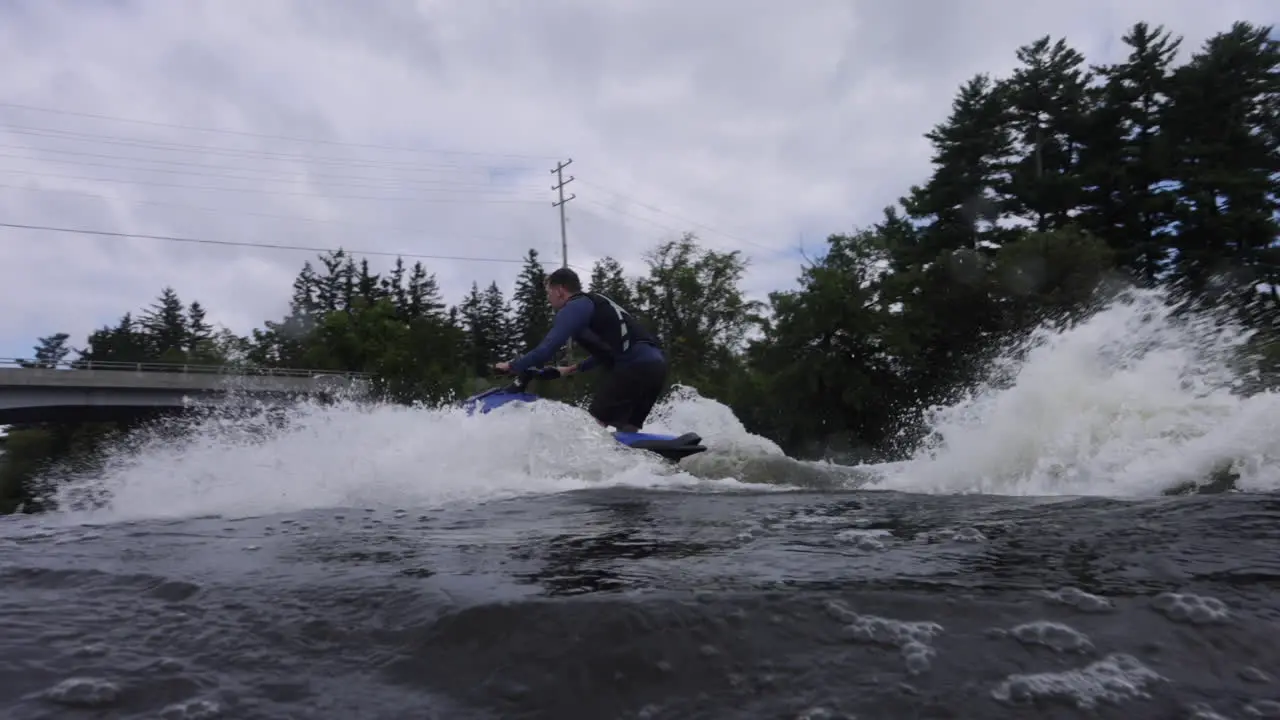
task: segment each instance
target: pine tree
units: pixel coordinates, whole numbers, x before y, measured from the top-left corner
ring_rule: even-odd
[[[188,308],[187,319],[188,341],[185,349],[189,359],[203,361],[214,360],[216,356],[213,344],[213,328],[206,321],[206,312],[203,306],[197,301],[192,301]]]
[[[1280,210],[1280,101],[1280,42],[1271,38],[1271,29],[1237,21],[1229,31],[1210,38],[1201,51],[1172,75],[1171,102],[1166,113],[1165,127],[1173,152],[1173,175],[1180,199],[1174,212],[1178,227],[1175,243],[1177,276],[1186,288],[1196,293],[1206,289],[1212,276],[1227,270],[1242,274],[1235,282],[1246,287],[1275,274],[1274,270],[1255,267],[1268,254],[1279,233],[1276,218]]]
[[[34,362],[23,362],[22,367],[41,368],[55,368],[63,363],[72,350],[67,344],[70,337],[68,333],[56,333],[49,336],[38,338],[37,343],[34,347]]]
[[[322,309],[322,303],[319,297],[319,281],[311,263],[307,260],[293,283],[290,308],[296,314],[310,316]]]
[[[472,372],[478,375],[486,375],[491,364],[490,358],[494,356],[492,339],[489,334],[489,328],[484,315],[483,300],[477,283],[473,282],[469,292],[458,307],[462,327],[464,331],[466,349],[465,356]]]
[[[1093,100],[1081,156],[1083,192],[1080,221],[1083,227],[1106,241],[1116,252],[1118,265],[1146,283],[1153,283],[1163,276],[1168,262],[1165,247],[1170,232],[1176,190],[1170,187],[1171,169],[1169,139],[1162,126],[1169,100],[1171,66],[1181,43],[1161,27],[1153,29],[1145,23],[1136,23],[1122,39],[1131,49],[1126,61],[1097,69],[1104,82],[1092,92]]]
[[[524,260],[524,265],[518,278],[512,300],[514,311],[514,337],[516,341],[511,349],[513,353],[525,353],[533,349],[545,336],[550,329],[552,322],[552,312],[546,296],[545,284],[546,274],[539,260],[537,250],[530,249]]]
[[[1002,233],[994,224],[999,217],[999,198],[994,190],[1003,182],[1000,165],[1012,153],[1012,134],[1009,124],[1004,95],[988,75],[977,75],[962,86],[953,102],[949,117],[926,134],[934,148],[932,175],[925,185],[912,187],[909,196],[901,201],[908,217],[928,224],[927,230],[911,236],[912,244],[891,247],[894,268],[902,270],[934,261],[940,252],[996,246]],[[987,221],[985,230],[978,224]]]
[[[486,289],[482,298],[480,312],[489,342],[487,363],[492,364],[512,359],[515,353],[515,342],[510,307],[496,282],[492,282]]]
[[[250,362],[266,366],[293,367],[324,363],[309,363],[308,351],[323,315],[336,307],[335,286],[331,277],[341,268],[340,261],[332,255],[320,258],[327,271],[325,278],[318,276],[311,262],[305,262],[293,283],[288,315],[280,321],[266,321],[263,329],[253,329],[244,356]]]
[[[405,274],[406,270],[403,258],[397,256],[392,270],[382,281],[383,295],[391,297],[399,315],[404,318],[409,317],[408,310],[408,298],[405,285]]]
[[[346,308],[345,302],[344,279],[344,267],[349,259],[345,251],[340,249],[328,253],[320,257],[320,261],[324,268],[323,273],[315,277],[315,293],[317,309],[322,312],[330,312]]]
[[[409,281],[409,286],[407,291],[408,317],[412,318],[427,317],[439,318],[445,307],[436,277],[433,273],[428,273],[420,261],[414,264]]]
[[[373,305],[379,301],[384,295],[382,288],[382,279],[380,275],[371,271],[367,258],[361,259],[356,277],[356,283],[355,296],[366,306]]]
[[[349,313],[354,309],[357,296],[357,279],[358,273],[354,257],[348,254],[339,272],[338,284],[340,289],[340,309]]]
[[[150,352],[150,338],[140,328],[132,313],[125,313],[115,326],[105,326],[90,334],[85,348],[77,351],[79,356],[78,363],[81,361],[146,362],[155,358]]]
[[[158,298],[140,318],[142,328],[146,335],[150,352],[155,359],[167,362],[183,362],[191,336],[186,307],[172,287],[165,287]]]
[[[632,284],[628,281],[624,275],[623,269],[616,259],[606,256],[593,264],[588,286],[591,292],[598,293],[610,298],[625,308],[629,308],[636,302]]]
[[[953,101],[950,116],[925,135],[934,146],[933,171],[925,185],[912,187],[909,196],[902,200],[905,218],[888,209],[880,234],[885,240],[891,273],[877,288],[885,303],[898,306],[897,343],[919,349],[901,369],[923,396],[951,384],[966,371],[959,360],[966,352],[988,342],[990,332],[999,326],[985,285],[990,256],[1003,244],[1023,232],[999,226],[1001,207],[1012,203],[1007,193],[1017,190],[1008,181],[1008,161],[1014,154],[1014,138],[1007,86],[979,74],[963,84]]]
[[[1000,87],[1007,102],[1007,120],[1016,137],[1015,154],[1003,167],[1009,181],[1000,184],[1004,195],[1003,210],[1010,216],[1028,221],[1037,232],[1060,229],[1068,223],[1080,202],[1083,191],[1079,166],[1081,144],[1085,135],[1087,112],[1087,87],[1092,75],[1084,68],[1084,57],[1061,40],[1051,44],[1047,35],[1016,51],[1023,65]]]

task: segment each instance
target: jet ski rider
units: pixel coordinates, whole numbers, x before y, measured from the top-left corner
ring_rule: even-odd
[[[549,302],[557,312],[551,329],[538,346],[522,357],[494,365],[496,370],[519,375],[531,368],[546,365],[570,338],[587,350],[589,356],[577,365],[557,367],[562,376],[588,371],[597,366],[603,366],[607,373],[598,387],[588,412],[603,426],[612,426],[621,432],[638,432],[663,391],[668,371],[668,363],[658,341],[639,324],[632,314],[610,299],[597,293],[583,292],[578,275],[568,267],[554,270],[546,279],[545,288]]]

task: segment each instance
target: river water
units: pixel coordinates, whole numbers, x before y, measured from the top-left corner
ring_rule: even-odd
[[[0,718],[809,718],[1280,718],[1280,497],[1280,403],[1273,394],[1241,395],[1224,352],[1243,337],[1212,318],[1174,322],[1151,295],[1139,295],[1064,333],[1042,332],[1030,353],[1004,362],[993,380],[930,418],[935,442],[905,462],[856,466],[792,461],[767,440],[749,435],[724,406],[684,391],[661,409],[660,426],[701,433],[712,450],[677,467],[617,446],[577,410],[547,406],[470,418],[444,410],[344,405],[300,408],[267,434],[245,419],[215,413],[184,442],[159,434],[117,451],[105,473],[61,478],[59,512],[0,521]]]

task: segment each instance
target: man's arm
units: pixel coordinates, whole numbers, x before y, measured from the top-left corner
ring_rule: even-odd
[[[590,300],[584,297],[580,297],[573,300],[564,306],[556,316],[551,329],[539,345],[530,352],[511,363],[511,371],[518,375],[532,367],[544,365],[551,361],[556,353],[571,337],[589,326],[594,307]]]
[[[587,372],[596,366],[598,363],[594,355],[589,355],[583,360],[576,365],[576,372]]]

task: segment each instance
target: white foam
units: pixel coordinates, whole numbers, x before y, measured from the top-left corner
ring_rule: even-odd
[[[858,613],[839,601],[831,600],[826,603],[826,609],[831,616],[844,623],[843,636],[851,641],[897,647],[903,656],[908,674],[917,675],[930,670],[931,660],[938,653],[933,644],[934,637],[943,633],[943,628],[940,624],[929,621],[905,621]]]
[[[1145,688],[1165,679],[1132,656],[1121,653],[1113,653],[1082,668],[1055,672],[1046,672],[1010,675],[992,690],[992,696],[999,701],[1020,704],[1033,704],[1037,701],[1055,699],[1069,702],[1082,709],[1093,709],[1101,702],[1117,704],[1122,701],[1150,697]]]
[[[1047,620],[1038,620],[1018,625],[1008,630],[1008,634],[1025,645],[1041,645],[1060,652],[1090,653],[1095,649],[1092,641],[1084,634],[1065,624]]]
[[[1151,607],[1173,621],[1191,624],[1218,624],[1228,622],[1232,616],[1230,610],[1223,601],[1215,597],[1203,596],[1187,593],[1164,592],[1156,596],[1151,603]]]
[[[713,482],[687,474],[658,457],[622,447],[583,410],[551,401],[528,405],[509,405],[483,416],[469,416],[457,408],[434,409],[388,405],[362,406],[347,402],[331,406],[303,405],[291,411],[285,428],[264,430],[261,416],[252,421],[217,412],[193,424],[194,432],[182,440],[155,434],[111,454],[106,472],[89,477],[63,478],[54,496],[66,519],[113,520],[222,514],[238,516],[334,507],[384,505],[420,507],[607,486],[677,488],[739,485],[731,479]],[[687,393],[675,395],[654,413],[674,425],[670,432],[694,432],[719,439],[728,447],[752,447],[752,440],[723,405]]]
[[[775,443],[767,438],[749,433],[730,408],[714,400],[702,397],[695,388],[677,385],[673,388],[665,402],[654,410],[645,432],[681,434],[687,432],[697,432],[709,448],[714,447],[716,453],[749,458],[770,456],[779,457],[784,456],[782,449]]]
[[[878,487],[921,492],[974,492],[1015,495],[1147,496],[1192,483],[1201,483],[1225,469],[1239,474],[1239,489],[1280,489],[1280,394],[1262,393],[1249,397],[1233,392],[1242,382],[1233,370],[1233,354],[1249,335],[1220,317],[1191,313],[1177,319],[1160,292],[1134,291],[1074,328],[1061,332],[1042,329],[1033,336],[1024,360],[1000,362],[995,378],[952,406],[936,409],[930,422],[934,442],[906,462],[880,466]]]

